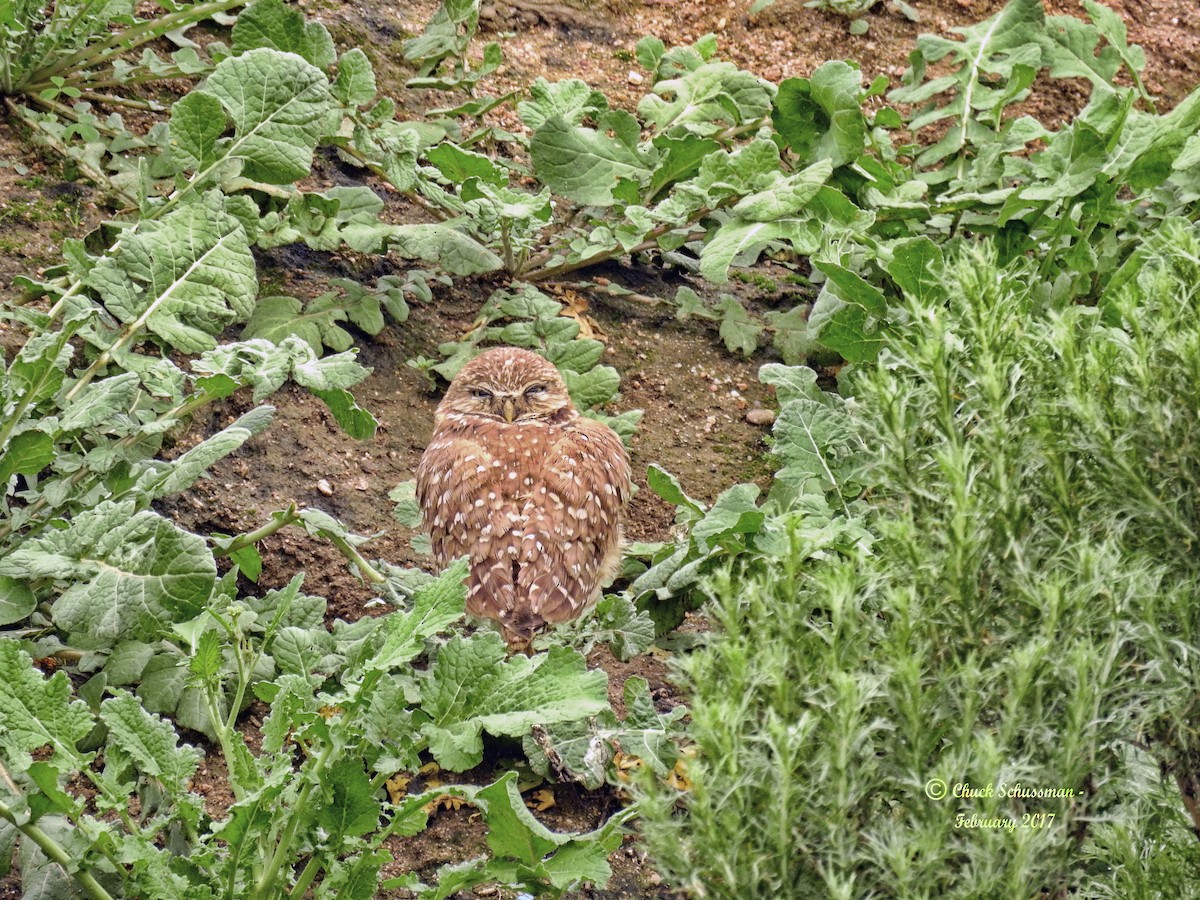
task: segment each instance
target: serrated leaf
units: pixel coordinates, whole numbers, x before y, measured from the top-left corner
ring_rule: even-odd
[[[534,724],[548,724],[594,715],[607,707],[606,692],[607,676],[600,670],[587,670],[584,659],[573,650],[554,647],[545,656],[506,658],[505,644],[497,633],[480,633],[467,640],[458,636],[443,647],[431,668],[422,675],[422,709],[432,720],[421,729],[429,741],[430,751],[443,768],[459,772],[477,765],[482,758],[482,731],[504,736],[520,737]]]
[[[189,781],[194,773],[203,754],[200,750],[189,745],[180,746],[174,728],[166,721],[146,711],[139,700],[125,691],[119,691],[101,705],[100,717],[109,730],[109,745],[114,746],[134,761],[140,771],[158,780],[168,795],[177,799],[188,793]]]
[[[318,824],[336,838],[361,836],[378,828],[381,810],[379,802],[375,798],[370,782],[358,759],[344,758],[333,764],[326,770],[322,785],[329,795],[330,801],[319,808],[316,818]]]
[[[75,747],[92,729],[94,721],[84,702],[72,698],[71,684],[65,673],[60,671],[47,679],[33,667],[32,658],[14,641],[0,638],[0,742],[7,764],[17,771],[25,771],[33,761],[31,753],[45,747],[50,747],[50,755],[39,757],[66,772],[84,767],[90,755],[81,754]]]
[[[416,593],[411,610],[389,614],[381,625],[382,643],[373,658],[366,662],[366,669],[384,671],[409,664],[423,649],[425,639],[442,631],[463,616],[466,596],[464,581],[468,571],[467,562],[459,560],[449,567],[433,582]]]
[[[77,631],[108,642],[131,633],[150,634],[172,622],[190,619],[201,611],[216,580],[216,565],[204,540],[181,529],[149,509],[136,512],[133,500],[117,503],[106,501],[78,514],[64,531],[52,531],[26,542],[0,562],[0,574],[28,579],[47,578],[66,580],[70,584],[53,605],[56,624],[65,631]]]

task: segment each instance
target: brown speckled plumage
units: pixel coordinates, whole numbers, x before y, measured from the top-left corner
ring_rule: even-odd
[[[436,412],[434,433],[416,472],[417,496],[439,569],[461,556],[469,557],[467,612],[498,621],[510,646],[526,646],[539,627],[576,618],[597,600],[602,585],[612,578],[620,559],[620,516],[632,490],[629,459],[618,435],[605,425],[579,415],[555,366],[531,351],[505,347],[487,351],[466,365],[453,381]]]

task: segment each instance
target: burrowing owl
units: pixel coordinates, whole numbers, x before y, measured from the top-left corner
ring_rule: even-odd
[[[504,346],[487,351],[466,365],[452,382],[436,412],[434,432],[416,472],[416,490],[439,569],[464,554],[469,560],[467,612],[497,620],[510,647],[527,646],[539,626],[571,620],[595,603],[602,585],[612,578],[620,558],[620,516],[632,490],[629,458],[618,435],[605,425],[579,415],[555,366],[534,352]]]

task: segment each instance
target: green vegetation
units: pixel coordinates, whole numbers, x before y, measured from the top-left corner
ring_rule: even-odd
[[[402,123],[360,48],[338,53],[328,32],[279,0],[250,4],[221,41],[162,57],[144,46],[239,4],[182,5],[143,21],[128,4],[81,2],[0,12],[2,83],[9,109],[130,212],[63,246],[61,265],[18,282],[28,296],[0,312],[28,335],[0,378],[0,870],[17,854],[23,879],[51,896],[375,896],[390,840],[418,834],[441,795],[474,803],[488,829],[489,856],[443,867],[431,886],[411,874],[382,883],[433,898],[492,881],[549,897],[608,877],[607,858],[636,814],[663,874],[707,897],[1138,895],[1185,891],[1198,860],[1200,749],[1196,746],[1195,472],[1200,262],[1200,89],[1161,115],[1140,80],[1144,59],[1109,9],[1086,1],[1088,20],[1046,16],[1039,0],[1017,0],[955,40],[923,35],[896,91],[838,60],[776,86],[719,59],[713,36],[674,49],[649,36],[636,49],[650,89],[630,113],[581,81],[536,82],[519,96],[480,93],[503,59],[498,43],[471,55],[480,4],[448,0],[403,51],[416,70],[409,88],[461,92],[463,103]],[[771,487],[735,483],[707,506],[660,466],[649,467],[648,487],[677,509],[671,540],[628,547],[624,589],[602,599],[593,617],[539,638],[535,655],[508,659],[495,633],[461,634],[461,569],[437,578],[364,558],[364,539],[321,510],[288,507],[244,535],[191,534],[160,509],[271,423],[269,397],[290,380],[318,397],[352,438],[373,435],[376,420],[349,393],[370,373],[355,361],[356,332],[375,336],[454,279],[487,276],[492,290],[468,333],[409,365],[446,380],[489,342],[535,348],[559,366],[578,406],[630,437],[641,413],[607,414],[621,378],[552,287],[601,288],[585,270],[623,257],[673,268],[688,280],[671,301],[677,316],[710,321],[730,351],[752,356],[767,337],[781,360],[760,370],[778,400]],[[638,801],[589,833],[551,833],[526,810],[511,770],[490,784],[393,795],[386,781],[430,761],[458,773],[481,763],[485,735],[519,740],[533,772],[594,788],[621,781],[625,759],[643,767]],[[301,593],[302,572],[285,588],[253,597],[262,539],[287,526],[327,539],[395,610],[384,618],[327,625],[325,599]],[[621,660],[643,652],[701,606],[718,628],[678,662],[693,708],[657,709],[643,679],[626,681],[623,720],[608,705],[606,679],[580,653],[604,641]],[[366,285],[338,278],[316,299],[263,296],[253,252],[301,242],[314,250],[397,256],[423,265]],[[1011,113],[1039,77],[1085,79],[1091,96],[1063,128]],[[421,209],[423,222],[395,224],[371,185],[302,190],[321,151]],[[189,786],[200,756],[178,729],[204,734],[227,769],[234,805],[213,817]],[[246,391],[255,408],[170,460],[159,453],[199,409]],[[142,136],[93,113],[97,102],[160,113],[147,82],[183,78],[191,89]],[[718,289],[732,277],[763,287],[796,283],[790,306],[759,314]],[[236,728],[253,697],[270,708],[254,750]],[[838,394],[820,390],[807,359],[843,361]],[[525,130],[512,135],[480,117],[511,102]],[[765,255],[799,273],[771,281],[749,268]],[[398,519],[413,523],[412,491],[394,490]],[[1003,783],[1054,794],[967,793]],[[49,658],[71,669],[46,678],[32,663]]]
[[[853,465],[827,458],[838,483],[868,488],[841,524],[857,521],[879,537],[871,546],[839,543],[824,516],[794,518],[790,553],[776,567],[727,569],[709,583],[721,635],[683,664],[699,753],[690,771],[696,787],[684,798],[660,787],[643,811],[651,849],[674,877],[715,897],[913,895],[1021,896],[1070,890],[1092,897],[1184,895],[1200,856],[1186,802],[1197,780],[1194,646],[1200,625],[1192,599],[1200,583],[1192,549],[1198,525],[1194,497],[1199,300],[1200,230],[1178,223],[1146,246],[1137,273],[1093,308],[1051,294],[1030,260],[1001,264],[987,245],[965,250],[899,306],[910,326],[887,343],[886,358],[854,372],[852,430],[861,447]],[[1065,797],[1011,794],[1018,787],[1063,790]],[[960,798],[954,786],[966,784],[994,795]],[[952,794],[934,799],[926,792],[938,778]],[[974,816],[1002,827],[962,827]],[[821,508],[819,491],[805,502]]]

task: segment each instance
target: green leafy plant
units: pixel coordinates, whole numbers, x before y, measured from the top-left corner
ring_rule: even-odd
[[[164,106],[143,97],[142,84],[176,78],[190,79],[211,69],[210,54],[220,56],[225,50],[220,44],[205,49],[185,36],[186,31],[204,20],[223,18],[245,0],[212,0],[208,3],[171,3],[152,16],[143,18],[130,0],[83,0],[45,4],[21,1],[6,4],[0,15],[0,91],[10,112],[24,121],[40,139],[65,155],[73,155],[88,176],[102,184],[109,182],[102,165],[95,164],[103,146],[118,150],[140,147],[144,143],[128,131],[116,112],[101,121],[91,110],[92,104],[162,112]],[[178,46],[167,59],[146,45],[168,38]],[[129,61],[139,49],[143,52],[136,62]]]
[[[176,627],[182,652],[164,673],[192,690],[228,768],[234,803],[222,816],[210,817],[189,784],[202,753],[181,741],[171,723],[146,710],[153,705],[118,686],[137,671],[145,653],[128,645],[113,654],[83,692],[90,700],[73,698],[64,672],[46,679],[16,642],[0,640],[0,761],[5,773],[0,798],[1,837],[9,848],[19,840],[23,879],[65,895],[72,880],[89,896],[297,896],[312,888],[317,896],[375,896],[389,836],[413,836],[424,828],[435,801],[448,795],[476,805],[487,826],[492,856],[443,870],[433,888],[408,875],[391,883],[441,898],[465,887],[498,880],[553,897],[583,880],[605,882],[625,811],[587,834],[557,834],[543,827],[525,808],[511,771],[488,787],[443,787],[413,795],[386,796],[383,785],[398,770],[416,772],[422,750],[456,772],[480,762],[482,732],[520,736],[534,723],[553,723],[607,710],[604,673],[585,671],[581,656],[565,650],[504,661],[503,643],[494,634],[438,641],[429,668],[419,673],[410,667],[434,637],[461,618],[465,593],[460,564],[418,593],[405,611],[324,630],[324,599],[300,594],[301,577],[261,598],[237,599],[227,578],[194,620]],[[252,692],[270,705],[257,751],[233,728],[242,703]],[[89,802],[70,786],[70,779],[82,778],[96,794]]]
[[[693,789],[684,795],[657,783],[647,789],[643,825],[658,863],[677,881],[718,897],[877,893],[884,896],[1030,894],[1045,890],[1112,896],[1182,889],[1195,862],[1193,656],[1195,571],[1192,432],[1198,240],[1195,224],[1174,219],[1109,290],[1098,309],[1037,278],[1037,259],[1000,263],[993,247],[966,248],[948,257],[943,274],[903,292],[906,329],[889,337],[877,363],[860,366],[847,381],[849,428],[857,444],[854,466],[820,466],[805,446],[786,469],[793,484],[828,488],[827,471],[843,496],[858,498],[838,515],[877,536],[871,547],[834,542],[821,519],[795,515],[787,533],[793,549],[770,568],[720,567],[707,583],[719,634],[678,665],[692,696]]]

